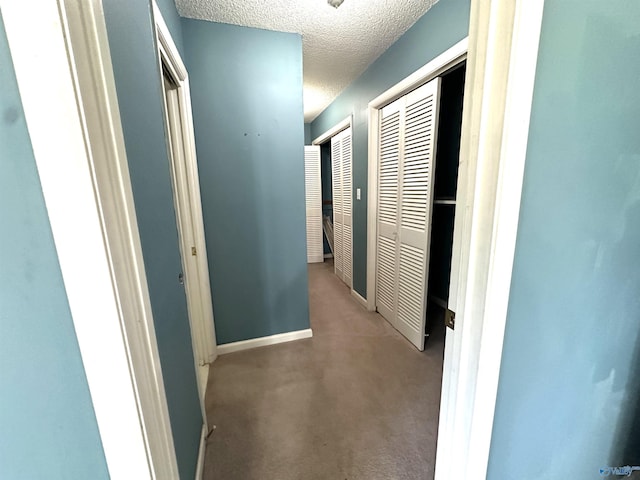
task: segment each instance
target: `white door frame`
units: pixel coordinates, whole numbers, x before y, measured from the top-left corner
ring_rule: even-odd
[[[532,101],[544,0],[472,0],[461,143],[453,253],[449,306],[457,312],[455,331],[447,329],[435,479],[439,480],[465,478],[486,478],[497,393],[519,215]]]
[[[157,38],[159,70],[161,76],[163,64],[167,68],[177,86],[179,112],[183,135],[181,140],[184,147],[184,163],[177,161],[171,151],[168,152],[171,166],[174,200],[184,274],[194,357],[201,405],[204,414],[204,399],[208,374],[208,365],[216,359],[217,355],[211,292],[198,173],[188,73],[155,0],[153,0],[153,11]],[[164,105],[165,119],[168,112],[166,101]],[[171,134],[167,125],[167,137],[170,141]],[[190,262],[190,256],[195,256],[195,262]]]
[[[368,174],[367,263],[367,310],[376,311],[376,283],[377,235],[378,189],[380,118],[380,112],[382,108],[408,93],[427,83],[466,59],[467,54],[468,40],[465,38],[406,78],[377,97],[369,103],[368,114],[369,121],[368,166]]]
[[[352,115],[350,115],[344,119],[322,134],[312,141],[312,145],[320,145],[330,140],[331,138],[347,128],[352,127]]]
[[[68,0],[25,2],[0,0],[0,4],[32,145],[67,295],[109,472],[111,479],[178,479],[178,469],[158,352],[121,124],[102,5],[100,0]]]
[[[332,137],[349,128],[351,128],[352,144],[352,152],[353,152],[353,115],[350,115],[339,122],[312,141],[312,145],[316,145],[319,146],[324,143],[331,140]],[[352,205],[351,211],[352,225],[351,259],[352,265],[351,271],[352,271],[350,284],[348,286],[352,295],[360,302],[364,304],[364,300],[353,288],[353,195],[355,190],[353,182],[353,153],[352,154],[351,165]]]

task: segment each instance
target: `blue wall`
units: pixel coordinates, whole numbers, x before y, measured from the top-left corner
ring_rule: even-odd
[[[308,288],[307,279],[304,177],[304,126],[302,96],[302,49],[301,36],[188,19],[182,19],[187,66],[190,77],[195,133],[217,338],[220,344],[309,328]]]
[[[181,478],[194,478],[202,423],[198,397],[190,330],[184,289],[177,279],[182,270],[165,133],[161,82],[149,0],[104,0],[104,6],[121,116],[138,222],[167,399]],[[178,45],[182,44],[179,18],[169,1],[160,3],[164,7],[163,16],[169,27],[173,27],[172,36]]]
[[[0,478],[15,480],[43,478],[57,480],[108,479],[108,473],[100,438],[50,227],[2,21],[0,16],[0,273],[0,397]]]
[[[640,137],[637,126],[640,115],[640,3],[634,1],[546,0],[544,13],[517,243],[489,467],[488,479],[598,479],[600,466],[640,465],[639,431],[640,315]]]
[[[304,126],[304,139],[305,145],[311,145],[312,141],[311,134],[311,124],[309,123],[305,123]]]
[[[353,286],[356,291],[366,298],[366,248],[367,218],[367,185],[368,173],[367,166],[368,126],[367,108],[370,101],[467,36],[468,32],[470,0],[441,0],[422,17],[393,45],[381,56],[326,109],[311,123],[311,138],[316,138],[348,116],[353,114]],[[361,200],[356,200],[356,188],[361,188]]]

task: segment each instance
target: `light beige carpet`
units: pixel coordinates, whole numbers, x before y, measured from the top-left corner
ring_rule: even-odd
[[[206,403],[209,424],[216,427],[208,440],[205,463],[205,480],[348,480],[433,479],[443,356],[443,330],[440,317],[424,352],[419,352],[377,314],[368,312],[349,294],[349,289],[332,274],[332,264],[309,265],[310,309],[314,338],[224,355],[218,358],[210,370]]]

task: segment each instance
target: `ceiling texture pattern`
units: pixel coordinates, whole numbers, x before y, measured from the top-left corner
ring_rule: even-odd
[[[305,122],[312,121],[354,80],[425,13],[435,4],[438,0],[347,0],[337,9],[330,6],[326,0],[176,0],[178,11],[184,17],[277,31],[301,34],[303,39],[304,110]]]

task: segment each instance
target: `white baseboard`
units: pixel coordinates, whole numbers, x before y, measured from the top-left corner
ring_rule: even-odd
[[[296,331],[279,334],[242,341],[219,345],[218,344],[217,351],[218,355],[222,355],[238,351],[287,342],[295,340],[303,339],[312,337],[312,329],[306,329],[304,330]]]
[[[335,256],[331,253],[327,253],[329,254],[324,254],[324,259],[327,259],[332,258]]]
[[[351,294],[363,307],[368,309],[368,305],[367,300],[362,297],[358,292],[352,289],[351,292]]]
[[[203,424],[201,434],[200,444],[199,449],[196,470],[195,480],[203,480],[204,467],[206,447],[207,426]]]

